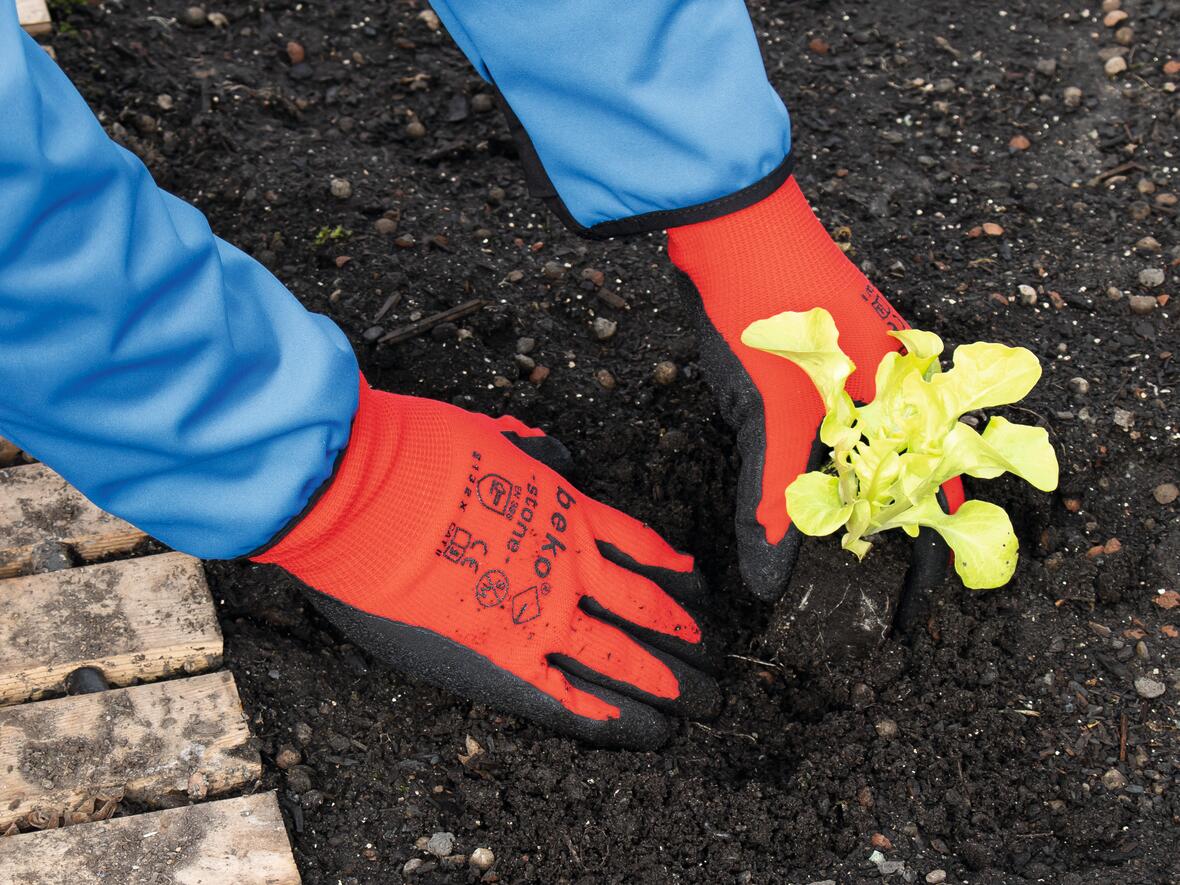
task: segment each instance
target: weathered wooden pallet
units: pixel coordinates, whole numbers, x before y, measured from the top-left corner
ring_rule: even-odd
[[[52,22],[47,3],[43,0],[16,0],[19,21],[22,27],[31,35],[38,35],[49,32],[52,28]]]
[[[0,666],[0,835],[0,885],[81,885],[95,883],[291,885],[300,882],[274,794],[202,802],[207,798],[252,787],[262,774],[232,674],[211,671],[221,664],[222,638],[201,562],[177,552],[93,563],[133,552],[146,538],[142,532],[95,507],[43,464],[0,468]],[[100,672],[99,685],[127,686],[43,700],[76,684],[70,674]],[[114,818],[124,801],[167,810]],[[0,441],[0,463],[25,460],[20,451]]]
[[[39,547],[49,542],[67,547],[82,560],[89,561],[129,552],[147,538],[144,533],[123,521],[102,511],[71,487],[64,479],[41,463],[0,469],[0,578],[14,577],[32,569]]]
[[[65,679],[80,667],[97,667],[109,683],[117,686],[215,669],[221,662],[222,638],[200,561],[182,554],[171,553],[2,580],[0,582],[0,705],[22,702],[65,691]]]
[[[0,830],[33,814],[66,817],[81,804],[97,796],[121,796],[143,804],[158,805],[184,798],[201,799],[254,783],[261,775],[260,758],[251,741],[232,674],[223,672],[20,705],[0,709]]]
[[[32,833],[0,839],[0,885],[156,885],[169,882],[220,885],[298,885],[300,878],[291,855],[286,830],[273,792]]]

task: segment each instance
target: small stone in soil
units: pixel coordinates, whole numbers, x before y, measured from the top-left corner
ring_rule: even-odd
[[[656,384],[663,385],[670,385],[675,381],[679,371],[677,366],[674,362],[665,360],[656,364],[653,371],[653,379]]]
[[[1161,505],[1167,505],[1176,501],[1180,496],[1180,488],[1174,483],[1167,482],[1159,485],[1154,488],[1152,494],[1157,503]]]
[[[302,759],[301,753],[296,749],[289,747],[283,747],[278,753],[275,758],[276,765],[281,769],[286,770],[301,763]]]
[[[605,390],[612,390],[616,388],[617,384],[616,380],[611,372],[606,369],[599,369],[595,374],[595,378],[598,384]]]
[[[1037,302],[1037,295],[1036,291],[1033,287],[1026,284],[1022,284],[1018,286],[1019,297],[1022,304],[1028,306],[1034,306]]]
[[[599,340],[607,340],[614,336],[615,332],[617,331],[618,323],[605,317],[595,317],[592,326],[595,337]]]
[[[1069,390],[1076,395],[1083,396],[1089,393],[1090,385],[1087,379],[1079,376],[1071,379],[1068,383]]]
[[[516,352],[519,354],[527,354],[532,352],[536,346],[536,339],[529,337],[522,337],[518,339],[516,346]]]
[[[1161,287],[1165,280],[1165,273],[1163,269],[1157,268],[1146,268],[1139,273],[1138,279],[1141,286],[1148,289]]]
[[[474,112],[479,113],[485,113],[491,111],[495,105],[493,97],[486,93],[478,93],[471,98],[471,107]]]
[[[870,844],[875,848],[882,851],[891,851],[893,847],[891,840],[883,834],[879,833],[873,833],[870,839]]]
[[[425,137],[427,133],[425,125],[418,120],[413,120],[407,124],[405,131],[407,136],[411,138],[418,139]]]
[[[1120,790],[1127,784],[1127,779],[1118,769],[1112,768],[1105,772],[1102,776],[1102,782],[1106,789],[1112,792]]]
[[[432,834],[427,843],[425,848],[426,852],[440,858],[451,855],[454,849],[456,840],[454,834],[450,832],[437,832]]]
[[[352,196],[352,186],[349,180],[342,178],[334,178],[330,179],[330,191],[332,196],[341,200],[346,200]]]
[[[529,376],[529,381],[535,385],[541,385],[548,377],[551,371],[548,367],[537,365],[531,372]]]
[[[1157,698],[1164,694],[1166,690],[1165,684],[1157,680],[1146,677],[1138,677],[1134,683],[1136,692],[1142,697],[1146,699],[1152,699]]]
[[[289,61],[293,65],[302,63],[306,57],[306,53],[304,47],[296,41],[289,41],[286,45],[286,51]]]
[[[203,7],[197,6],[189,6],[180,13],[178,17],[180,23],[190,27],[200,27],[206,24],[207,20],[207,16]]]
[[[926,885],[941,885],[946,882],[947,874],[945,870],[941,869],[935,869],[928,873],[925,878]]]
[[[1082,101],[1083,94],[1081,89],[1071,85],[1063,90],[1063,99],[1066,106],[1072,108],[1078,107]]]
[[[1153,296],[1145,295],[1132,295],[1128,300],[1128,305],[1131,312],[1137,315],[1144,315],[1152,313],[1157,308],[1157,301]]]
[[[470,865],[476,869],[483,871],[487,870],[494,864],[495,860],[494,854],[489,848],[483,847],[477,847],[471,854],[469,860]]]
[[[1126,71],[1127,69],[1127,61],[1121,56],[1114,56],[1106,61],[1104,65],[1104,70],[1108,77],[1114,77]]]
[[[374,229],[379,235],[386,236],[392,236],[396,233],[398,226],[397,222],[390,218],[380,217],[374,223]]]
[[[899,731],[898,725],[894,720],[886,718],[878,721],[875,725],[875,729],[879,737],[888,740],[896,737]]]

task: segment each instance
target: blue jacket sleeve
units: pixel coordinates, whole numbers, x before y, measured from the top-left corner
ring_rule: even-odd
[[[767,78],[756,36],[743,0],[430,0],[438,16],[483,77],[497,88],[517,137],[531,185],[571,227],[593,237],[667,228],[727,214],[768,195],[789,176],[790,126],[787,111]]]
[[[330,475],[336,458],[347,442],[358,393],[358,370],[346,336],[326,318],[308,313],[259,263],[214,236],[201,212],[157,188],[140,160],[112,142],[59,68],[19,27],[13,3],[0,0],[0,365],[0,433],[52,466],[97,504],[176,548],[202,557],[233,557],[265,544],[295,516]]]

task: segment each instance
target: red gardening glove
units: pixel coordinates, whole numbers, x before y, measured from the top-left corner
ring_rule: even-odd
[[[743,577],[754,594],[765,599],[778,599],[788,583],[802,536],[791,527],[785,504],[785,488],[808,468],[824,411],[819,395],[803,371],[783,358],[747,347],[739,338],[749,323],[789,310],[804,311],[819,306],[831,312],[840,334],[840,346],[858,367],[845,388],[856,402],[873,400],[875,371],[883,355],[901,347],[887,332],[910,327],[829,237],[791,176],[774,194],[755,204],[720,218],[669,230],[669,256],[682,273],[682,285],[697,316],[703,367],[728,421],[736,429],[742,464],[737,493],[736,516],[738,550]],[[951,512],[964,499],[961,483],[957,478],[943,486]],[[940,548],[922,544],[914,549],[927,557]],[[916,563],[916,572],[930,572],[929,564]]]
[[[269,549],[252,558],[282,566],[310,587],[313,601],[354,642],[403,671],[583,739],[607,745],[651,748],[666,739],[669,727],[662,713],[708,716],[719,703],[714,681],[698,669],[703,659],[699,625],[675,600],[699,597],[704,587],[690,557],[679,553],[643,524],[582,494],[545,463],[568,462],[568,452],[558,442],[510,418],[493,419],[435,401],[376,392],[363,383],[349,445],[332,482],[307,515]]]

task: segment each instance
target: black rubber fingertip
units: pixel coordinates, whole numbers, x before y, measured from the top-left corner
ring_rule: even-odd
[[[653,648],[646,648],[645,651],[665,664],[677,679],[680,694],[673,698],[655,696],[629,684],[605,676],[576,660],[564,655],[549,655],[550,662],[561,669],[567,676],[595,685],[669,715],[698,719],[714,718],[720,710],[721,702],[720,688],[714,679],[676,658]]]
[[[578,606],[588,614],[620,629],[643,644],[673,656],[700,670],[711,673],[720,671],[722,658],[707,632],[703,628],[701,638],[696,642],[689,642],[676,636],[638,625],[619,616],[603,606],[592,597],[584,596]],[[684,608],[699,626],[703,623],[702,618],[688,606]]]
[[[522,436],[512,431],[502,431],[503,436],[528,455],[566,478],[573,472],[574,464],[572,455],[566,446],[558,440],[547,435],[535,436]]]
[[[618,709],[619,717],[611,719],[599,720],[570,715],[564,724],[564,730],[575,738],[601,747],[634,750],[654,750],[665,744],[671,735],[671,726],[666,717],[655,708],[581,676],[562,665],[560,669],[573,687],[594,696]]]
[[[681,572],[641,563],[610,543],[598,540],[597,547],[604,559],[650,580],[679,602],[702,602],[707,594],[707,588],[704,578],[697,569],[687,572]]]
[[[933,528],[922,528],[912,544],[910,562],[905,576],[894,622],[894,629],[908,634],[924,626],[929,617],[931,597],[934,589],[946,579],[951,557],[949,546]],[[949,512],[949,506],[944,493],[940,490],[938,494],[938,501],[943,510]]]

